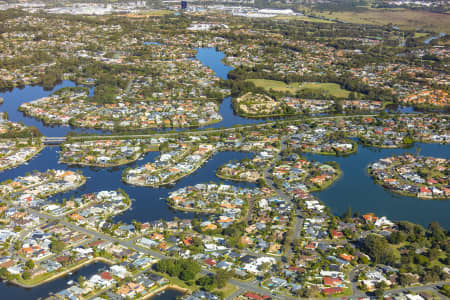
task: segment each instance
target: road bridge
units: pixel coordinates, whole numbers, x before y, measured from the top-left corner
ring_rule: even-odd
[[[63,143],[66,142],[67,138],[65,137],[44,137],[42,140],[43,144],[46,145],[58,145]]]

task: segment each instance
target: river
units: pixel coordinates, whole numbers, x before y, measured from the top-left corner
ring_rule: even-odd
[[[438,39],[447,35],[446,33],[441,33],[437,36],[433,36],[428,38],[424,41],[425,44],[429,44],[432,40]]]

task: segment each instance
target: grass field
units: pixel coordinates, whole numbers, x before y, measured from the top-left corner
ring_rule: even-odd
[[[295,83],[287,84],[281,81],[268,80],[262,79],[248,79],[252,82],[258,87],[262,87],[267,90],[272,89],[276,91],[296,93],[297,91],[305,89],[318,90],[324,90],[328,93],[336,97],[347,98],[350,92],[341,88],[338,84],[332,83],[301,83],[303,84]]]
[[[326,12],[320,13],[316,12],[316,14],[330,19],[334,19],[350,23],[381,25],[393,24],[398,26],[403,29],[423,29],[438,32],[450,33],[450,15],[417,10],[401,9],[371,9],[355,12]]]
[[[168,10],[147,10],[149,11],[138,12],[140,13],[135,13],[121,14],[121,16],[123,16],[131,18],[141,18],[154,17],[158,17],[170,14],[172,14],[175,12]]]
[[[239,289],[235,286],[229,283],[227,283],[226,286],[221,289],[215,289],[214,293],[215,292],[223,292],[224,297],[226,298],[230,296]]]
[[[275,17],[275,19],[282,20],[297,20],[309,22],[322,23],[334,23],[333,21],[325,20],[317,18],[314,18],[306,16],[277,16],[279,17]]]
[[[415,33],[414,34],[414,38],[420,38],[429,36],[429,34],[427,33],[417,32]]]
[[[147,11],[143,13],[144,15],[151,16],[161,16],[169,14],[173,14],[175,12],[168,10],[150,10],[152,11]]]

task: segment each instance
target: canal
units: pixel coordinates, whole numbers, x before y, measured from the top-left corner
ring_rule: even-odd
[[[72,275],[67,275],[33,288],[24,288],[17,286],[13,284],[1,282],[0,285],[0,299],[36,299],[41,298],[43,299],[49,296],[50,293],[56,293],[63,289],[68,288],[67,282],[71,280],[76,281],[81,276],[88,278],[104,269],[106,270],[109,266],[107,264],[100,262],[96,262],[89,265],[85,266],[80,269],[76,271],[72,272]]]

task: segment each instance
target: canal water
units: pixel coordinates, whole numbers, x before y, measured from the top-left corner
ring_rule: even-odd
[[[82,276],[88,279],[92,276],[110,268],[107,264],[100,262],[95,262],[71,273],[73,275],[66,275],[54,280],[33,288],[23,288],[10,283],[0,282],[0,292],[1,294],[0,299],[44,299],[50,295],[55,294],[69,286],[66,282],[72,281],[77,282],[80,276]],[[168,289],[162,293],[151,298],[153,300],[172,300],[184,294],[177,290],[172,289]]]
[[[89,278],[93,275],[99,273],[103,269],[107,270],[108,265],[104,263],[100,262],[96,262],[86,266],[76,271],[72,272],[72,275],[67,275],[33,288],[24,288],[8,283],[0,282],[0,299],[36,299],[40,298],[44,299],[49,296],[49,293],[56,293],[68,287],[67,282],[71,280],[76,282],[80,276],[87,278]]]
[[[424,41],[425,44],[429,44],[432,40],[438,39],[447,35],[445,33],[441,33],[437,36],[433,36],[428,38]]]
[[[373,212],[380,217],[384,215],[393,220],[406,220],[427,226],[431,221],[437,221],[446,228],[450,228],[450,200],[425,200],[395,195],[376,185],[368,175],[366,169],[369,163],[392,154],[415,153],[418,146],[422,155],[450,158],[450,149],[448,145],[430,144],[417,144],[410,149],[377,149],[360,146],[356,154],[345,157],[307,155],[308,158],[323,162],[331,160],[337,161],[343,171],[342,177],[330,187],[316,195],[336,214],[341,215],[350,207],[354,210],[362,213]],[[254,184],[220,180],[215,174],[218,167],[231,160],[238,160],[252,156],[251,154],[231,151],[217,153],[197,171],[168,187],[155,188],[139,187],[125,184],[120,179],[125,168],[138,166],[154,161],[159,152],[148,152],[142,159],[124,166],[109,168],[77,167],[58,163],[59,155],[59,147],[46,147],[42,152],[27,163],[16,168],[0,172],[0,181],[16,178],[34,170],[43,171],[50,169],[61,169],[80,170],[88,178],[86,184],[76,190],[54,196],[52,200],[59,201],[63,198],[104,190],[123,189],[133,200],[131,209],[115,217],[115,221],[130,222],[134,220],[143,222],[162,219],[171,220],[176,216],[181,219],[194,217],[192,213],[178,212],[170,209],[165,201],[170,192],[179,188],[199,183],[220,182],[242,186],[254,187]],[[21,89],[17,88],[0,94],[4,99],[4,104],[0,106],[0,111],[8,112],[10,120],[37,127],[45,136],[65,136],[69,131],[98,133],[102,131],[80,129],[61,126],[45,126],[39,121],[25,116],[17,110],[21,103],[43,97],[63,87],[74,86],[74,82],[64,81],[49,92],[38,86],[28,86]],[[73,278],[63,278],[29,290],[5,284],[0,284],[0,293],[8,299],[15,297],[22,299],[34,299],[47,296],[49,292],[56,292],[66,287],[66,282]],[[221,62],[224,56],[213,48],[198,49],[197,59],[214,70],[220,78],[225,78],[231,68]],[[230,127],[236,124],[254,124],[262,121],[247,119],[235,115],[232,109],[229,96],[220,105],[220,113],[223,117],[223,121],[208,127]],[[74,274],[74,279],[81,275],[88,277],[102,268],[103,264],[92,264]],[[181,293],[169,289],[164,294],[151,298],[161,300],[174,299]]]
[[[46,90],[40,86],[33,86],[29,85],[22,88],[15,88],[6,92],[0,93],[0,97],[3,97],[4,101],[0,106],[0,112],[7,112],[9,120],[16,122],[21,122],[26,125],[36,127],[43,135],[51,137],[56,136],[65,136],[70,131],[74,131],[80,133],[84,132],[87,133],[103,133],[103,131],[91,129],[87,129],[73,128],[69,126],[45,125],[39,120],[28,116],[18,110],[21,104],[40,98],[45,97],[62,88],[67,87],[72,87],[76,85],[74,82],[65,80],[50,90]],[[94,88],[90,88],[90,92],[91,94]]]
[[[194,215],[190,213],[171,210],[166,204],[166,199],[169,193],[182,187],[213,181],[214,182],[222,182],[234,185],[252,187],[256,185],[245,182],[236,183],[220,179],[215,175],[217,168],[231,160],[238,159],[249,158],[253,155],[249,153],[233,152],[220,152],[215,155],[198,170],[189,176],[182,179],[171,186],[158,188],[140,187],[127,184],[121,181],[122,172],[128,167],[132,168],[152,161],[160,154],[157,152],[150,152],[143,157],[143,159],[120,167],[104,168],[70,166],[58,163],[59,155],[59,147],[46,147],[38,156],[29,161],[27,165],[22,165],[16,168],[0,173],[0,182],[12,178],[23,175],[34,170],[43,171],[50,169],[69,169],[74,171],[79,170],[87,177],[86,184],[76,190],[62,193],[48,199],[58,201],[64,198],[68,199],[72,196],[76,197],[86,193],[97,192],[103,190],[116,190],[119,188],[123,189],[130,197],[133,201],[131,209],[116,217],[114,221],[120,221],[129,223],[133,220],[143,221],[142,222],[162,219],[167,220],[172,220],[174,216],[181,218],[190,218]]]
[[[324,191],[316,193],[319,199],[323,201],[326,205],[330,207],[332,213],[336,215],[343,215],[349,206],[353,212],[367,213],[372,211],[378,216],[386,216],[392,220],[406,220],[420,224],[426,227],[433,221],[437,221],[444,227],[450,229],[450,200],[423,200],[412,197],[407,197],[394,194],[375,184],[367,172],[367,168],[369,164],[381,158],[408,153],[416,153],[420,148],[419,155],[439,157],[450,159],[450,145],[416,143],[412,148],[404,149],[386,149],[370,148],[359,145],[357,153],[353,155],[340,157],[335,157],[307,154],[306,157],[321,162],[333,160],[339,164],[343,174],[337,181]]]

